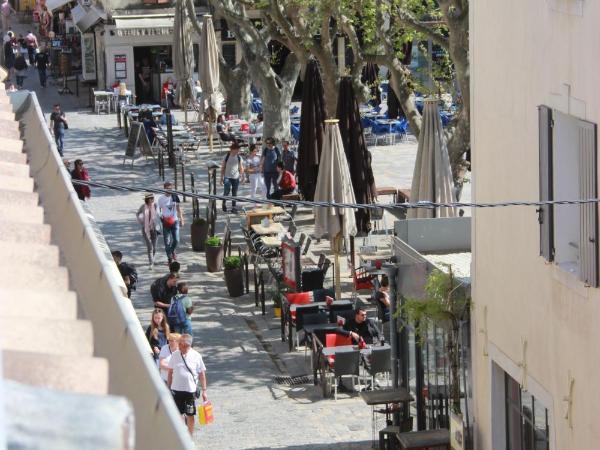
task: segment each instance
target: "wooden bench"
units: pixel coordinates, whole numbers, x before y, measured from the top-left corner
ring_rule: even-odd
[[[393,197],[393,203],[397,203],[397,192],[398,190],[394,187],[386,186],[384,187],[380,187],[376,189],[376,193],[377,197],[381,196],[390,195]]]

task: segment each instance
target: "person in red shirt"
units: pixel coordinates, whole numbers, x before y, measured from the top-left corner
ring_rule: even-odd
[[[283,195],[291,194],[295,191],[296,187],[296,182],[294,174],[287,170],[285,168],[283,161],[278,161],[276,168],[279,175],[278,188],[271,196],[271,199],[281,199]]]

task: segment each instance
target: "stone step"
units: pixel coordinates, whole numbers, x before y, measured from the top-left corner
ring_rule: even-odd
[[[77,297],[75,292],[71,291],[39,291],[16,286],[11,288],[0,287],[0,308],[2,311],[2,316],[12,318],[16,317],[23,318],[32,317],[41,319],[46,318],[53,320],[56,319],[77,319]]]
[[[57,246],[44,244],[16,243],[9,241],[0,241],[0,254],[4,261],[33,264],[44,267],[57,267],[59,264],[59,250]]]
[[[6,112],[0,111],[0,119],[8,121],[15,121],[15,116],[13,112]]]
[[[9,162],[21,164],[25,164],[27,161],[27,155],[24,153],[5,150],[0,149],[0,161],[5,162]]]
[[[6,260],[0,260],[0,273],[6,274],[12,286],[19,287],[23,286],[35,290],[69,290],[69,281],[68,270],[64,267],[47,267],[29,263],[24,263]]]
[[[11,134],[6,136],[4,134],[0,134],[0,150],[19,153],[23,153],[23,141],[20,140],[20,136],[15,136]],[[2,113],[0,110],[0,114]]]
[[[5,138],[20,139],[19,123],[15,121],[11,121],[5,120],[0,119],[0,136]]]
[[[25,192],[33,192],[34,185],[33,178],[29,177],[17,177],[5,175],[0,174],[0,187],[4,189],[8,189],[16,191]]]
[[[10,202],[6,199],[3,201],[0,197],[0,208],[5,219],[5,220],[16,223],[43,224],[44,222],[44,209],[40,206],[36,206],[22,205],[16,202]]]
[[[24,207],[37,207],[39,203],[39,197],[37,192],[24,192],[14,191],[9,188],[5,189],[5,188],[0,187],[0,209],[2,209],[6,206],[13,204],[20,205]]]
[[[0,219],[0,242],[5,241],[20,243],[50,244],[51,236],[51,229],[49,225],[45,224],[22,223],[14,222],[9,222],[7,217],[2,216]]]
[[[24,164],[19,164],[7,162],[0,162],[0,175],[10,176],[15,177],[29,177],[29,171],[30,169],[28,165]]]
[[[88,357],[93,355],[93,334],[91,322],[81,320],[70,320],[38,318],[33,317],[26,320],[18,320],[1,316],[0,321],[0,346],[1,350],[25,351],[44,353],[55,355],[69,355],[77,357]]]
[[[2,352],[3,362],[3,374],[5,378],[31,385],[76,393],[103,395],[108,393],[108,361],[102,358],[88,357],[75,358],[69,355],[60,355],[36,352],[7,350]],[[23,340],[27,341],[29,336],[22,336]],[[61,341],[52,344],[62,345]],[[79,339],[76,335],[70,339]]]

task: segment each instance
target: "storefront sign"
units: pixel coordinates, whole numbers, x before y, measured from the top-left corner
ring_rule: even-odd
[[[119,54],[114,56],[115,73],[115,77],[117,80],[126,79],[127,77],[127,56],[124,54]]]
[[[234,41],[235,39],[235,34],[230,30],[229,29],[226,21],[222,19],[221,22],[221,40],[222,42],[227,41]]]
[[[116,35],[121,37],[150,36],[154,36],[173,35],[173,27],[169,28],[140,28],[116,29]]]

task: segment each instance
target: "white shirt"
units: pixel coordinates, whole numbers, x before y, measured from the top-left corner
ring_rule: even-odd
[[[176,207],[179,203],[174,201],[172,195],[168,194],[164,194],[158,197],[158,206],[162,217],[174,217],[177,221],[177,212]]]
[[[198,352],[190,348],[185,356],[185,361],[190,370],[187,369],[183,360],[183,356],[180,351],[173,352],[169,362],[169,368],[173,370],[171,389],[175,391],[192,392],[196,392],[196,386],[199,374],[206,371],[206,369],[201,356]]]
[[[158,361],[159,359],[159,368],[160,366],[160,361],[165,360],[168,366],[168,364],[172,356],[172,352],[168,344],[167,344],[162,347],[160,351]],[[166,369],[162,369],[161,367],[160,372],[161,377],[165,382],[168,381],[168,370]]]

